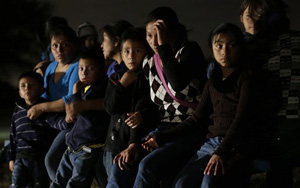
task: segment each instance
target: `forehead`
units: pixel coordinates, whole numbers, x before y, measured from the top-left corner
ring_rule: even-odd
[[[35,79],[31,77],[24,77],[19,80],[19,84],[26,83],[37,83],[39,82]]]
[[[134,40],[130,39],[126,40],[125,40],[122,45],[122,48],[145,48],[145,47],[141,41]]]
[[[153,25],[155,22],[156,21],[152,21],[148,23],[147,23],[146,27],[146,31],[149,32],[153,31],[154,29]]]
[[[229,42],[233,41],[233,38],[231,34],[229,33],[219,33],[215,35],[214,35],[213,39],[213,43],[220,42]]]
[[[96,65],[94,66],[98,65],[97,61],[95,59],[91,58],[80,58],[79,61],[79,66],[93,66]]]
[[[51,39],[51,42],[64,41],[66,41],[71,42],[71,41],[68,36],[66,36],[62,34],[56,34],[58,35],[53,35]]]

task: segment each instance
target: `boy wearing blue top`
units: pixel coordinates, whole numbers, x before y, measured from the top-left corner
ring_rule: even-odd
[[[55,135],[54,129],[50,128],[41,118],[34,120],[30,120],[27,116],[27,111],[34,105],[45,101],[39,96],[44,92],[42,76],[34,72],[27,72],[19,75],[19,94],[21,98],[16,101],[16,106],[12,117],[12,121],[10,133],[10,143],[8,146],[8,154],[9,168],[12,172],[12,187],[24,187],[28,186],[37,187],[49,187],[49,178],[44,163],[44,157],[48,150],[52,142]]]
[[[66,134],[66,144],[68,148],[65,152],[62,158],[56,174],[55,180],[50,187],[90,187],[94,176],[94,167],[102,151],[102,147],[105,141],[109,118],[105,111],[98,111],[90,110],[79,113],[72,129]],[[80,56],[78,68],[79,80],[81,80],[74,85],[71,101],[99,99],[104,97],[107,82],[107,78],[102,70],[104,66],[104,60],[102,55],[93,50],[89,50],[82,53]],[[47,121],[51,126],[58,127],[66,127],[67,122],[66,122],[64,117],[52,116],[47,119]]]

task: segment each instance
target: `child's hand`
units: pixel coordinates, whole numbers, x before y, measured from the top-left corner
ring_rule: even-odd
[[[76,93],[84,87],[84,85],[79,79],[73,86],[73,94],[75,94]]]
[[[138,77],[136,72],[132,70],[127,70],[129,71],[125,72],[120,81],[121,84],[126,88],[134,82]]]
[[[34,120],[36,119],[43,114],[43,111],[41,107],[41,104],[39,104],[32,106],[27,112],[27,116],[30,120]]]
[[[137,127],[142,123],[143,123],[143,120],[141,115],[140,112],[135,112],[133,113],[127,113],[127,116],[129,116],[125,121],[125,122],[129,127],[133,128],[133,129]]]
[[[9,168],[12,173],[14,169],[14,162],[16,161],[13,160],[11,161],[9,161]]]
[[[66,117],[65,119],[67,123],[75,123],[76,121],[77,115],[79,112],[78,113],[79,103],[81,102],[77,101],[74,101],[76,102],[70,102],[72,103],[65,104]]]
[[[225,164],[224,158],[215,154],[213,154],[206,167],[204,171],[204,174],[209,175],[210,175],[212,171],[213,173],[213,175],[216,176],[219,170],[220,171],[221,171],[224,176],[225,172],[225,168],[224,164]]]
[[[142,144],[142,147],[146,150],[150,152],[151,152],[159,147],[156,141],[156,136],[157,135],[153,134],[146,137],[146,142]]]
[[[158,45],[162,45],[168,43],[169,41],[168,33],[168,29],[165,22],[163,21],[165,20],[157,20],[157,21],[153,23],[153,25],[157,32],[157,39]]]
[[[134,144],[131,144],[124,150],[115,156],[114,160],[113,161],[114,165],[117,161],[118,163],[118,165],[121,170],[125,169],[129,170],[132,165],[138,160],[139,156],[139,148],[138,144],[132,143]]]

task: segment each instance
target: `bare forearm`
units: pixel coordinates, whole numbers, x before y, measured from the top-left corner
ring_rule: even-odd
[[[43,103],[39,104],[41,109],[42,109],[43,112],[61,112],[65,111],[65,104],[63,100],[64,99],[59,99],[59,100],[48,102]]]

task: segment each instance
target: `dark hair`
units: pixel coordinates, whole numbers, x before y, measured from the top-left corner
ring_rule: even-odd
[[[121,38],[120,47],[121,51],[122,49],[123,43],[128,40],[133,40],[139,42],[144,46],[147,51],[150,51],[151,49],[146,39],[146,30],[143,28],[137,27],[133,27],[128,29],[122,34]]]
[[[71,41],[69,42],[75,43],[73,44],[77,45],[79,44],[79,40],[75,31],[71,28],[67,26],[62,26],[60,27],[56,27],[52,32],[50,35],[50,39],[52,39],[53,36],[62,35],[66,37]]]
[[[36,80],[42,89],[43,87],[44,89],[44,81],[43,77],[39,74],[35,72],[31,71],[27,72],[25,72],[19,75],[18,80],[19,83],[22,78],[26,78],[28,77]]]
[[[82,51],[79,56],[80,59],[90,59],[94,60],[96,64],[95,65],[100,69],[104,68],[105,64],[105,61],[103,53],[98,49],[100,48],[96,48],[92,47],[92,48]]]
[[[114,22],[103,27],[103,29],[101,31],[101,37],[103,37],[103,33],[105,32],[113,43],[115,43],[119,37],[119,39],[120,39],[123,32],[127,30],[129,28],[134,26],[126,20],[119,20],[115,22]]]
[[[253,21],[259,32],[261,31],[270,33],[273,35],[277,35],[284,32],[288,29],[290,25],[290,21],[287,17],[287,11],[288,7],[286,3],[281,0],[244,0],[240,6],[239,15],[242,15],[246,8],[249,7],[249,14]]]
[[[55,28],[57,27],[68,26],[68,21],[63,17],[53,16],[51,17],[46,21],[45,26],[45,33],[47,37],[50,37],[50,35]]]
[[[214,29],[213,29],[209,36],[208,40],[208,44],[210,48],[212,48],[212,44],[215,36],[220,34],[223,33],[227,33],[231,35],[235,43],[240,46],[243,51],[245,48],[245,42],[243,33],[239,27],[231,23],[223,23],[219,25]]]
[[[183,41],[187,40],[187,31],[184,25],[179,22],[176,12],[172,9],[168,7],[158,7],[150,12],[146,18],[145,21],[145,25],[146,25],[151,22],[156,21],[160,19],[165,21],[167,25],[170,29],[174,29],[179,31],[179,35],[177,40],[180,44]]]

